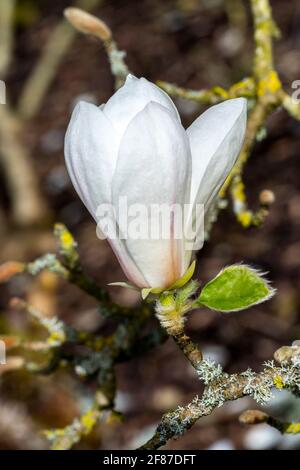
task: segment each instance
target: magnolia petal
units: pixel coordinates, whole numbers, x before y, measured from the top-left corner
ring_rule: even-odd
[[[192,156],[192,174],[191,203],[197,202],[208,206],[220,188],[234,164],[239,153],[243,142],[246,128],[247,106],[247,100],[243,98],[238,98],[223,102],[210,108],[198,118],[194,122],[187,130],[191,148]]]
[[[207,214],[213,202],[226,178],[231,170],[238,156],[242,146],[246,130],[247,108],[247,100],[243,98],[239,98],[226,101],[210,108],[204,113],[188,128],[187,133],[189,137],[192,155],[192,163],[191,212],[188,220],[186,229],[187,237],[190,241],[192,230],[195,231],[195,222],[196,204],[203,204],[203,220],[198,221],[198,225],[196,229],[198,241],[193,249],[200,249],[205,241],[202,235]],[[190,250],[186,248],[186,256],[188,260],[191,254]]]
[[[158,103],[151,102],[131,121],[121,142],[118,160],[113,181],[112,198],[114,206],[118,206],[119,198],[127,197],[128,208],[135,208],[138,213],[134,214],[141,223],[141,228],[153,227],[154,221],[158,222],[158,218],[150,210],[150,205],[165,205],[169,208],[176,203],[182,206],[185,201],[189,180],[191,159],[188,141],[185,132],[178,120],[173,117],[169,111]],[[174,238],[177,233],[181,236],[179,224],[183,222],[179,217],[171,218],[165,227],[166,231],[164,239],[158,234],[157,239],[150,239],[147,233],[143,240],[130,234],[124,242],[132,258],[143,274],[149,287],[166,287],[176,281],[184,273],[182,235],[180,241]],[[126,228],[122,220],[121,214],[117,215],[120,230],[124,232]]]
[[[125,83],[108,101],[105,105],[104,110],[105,115],[110,119],[114,127],[120,136],[123,135],[129,123],[134,117],[138,113],[151,101],[157,102],[165,107],[180,121],[180,117],[176,108],[169,96],[162,90],[154,84],[143,78],[138,79],[132,75],[128,75]]]
[[[111,203],[111,191],[112,179],[117,158],[118,146],[118,138],[110,122],[99,108],[90,103],[80,102],[75,108],[65,138],[65,158],[68,171],[73,184],[78,194],[89,211],[99,225],[98,230],[104,229],[105,223],[99,217],[99,209],[100,205]],[[108,240],[124,271],[138,285],[142,287],[146,282],[127,251],[123,241],[114,236],[110,236]],[[112,228],[110,233],[114,232],[115,223],[114,214],[109,212],[107,218],[108,223]]]
[[[100,204],[111,202],[111,184],[117,158],[118,148],[118,138],[110,122],[98,107],[90,103],[80,102],[76,106],[73,112],[67,131],[65,139],[65,157],[67,168],[73,184],[78,194],[95,219],[97,208]]]

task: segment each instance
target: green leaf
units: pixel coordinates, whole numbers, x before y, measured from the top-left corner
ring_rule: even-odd
[[[275,291],[261,273],[245,265],[232,265],[222,270],[215,278],[205,285],[196,303],[198,305],[203,305],[211,309],[223,312],[232,312],[242,310],[259,303],[266,301],[274,295]]]

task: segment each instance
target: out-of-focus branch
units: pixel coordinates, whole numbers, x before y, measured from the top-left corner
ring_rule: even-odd
[[[225,196],[227,189],[230,189],[233,205],[233,209],[238,221],[246,228],[250,226],[260,225],[263,221],[268,212],[263,210],[256,212],[251,211],[248,207],[247,200],[245,193],[245,187],[242,178],[244,167],[249,158],[256,141],[256,137],[258,133],[263,126],[271,112],[277,107],[277,98],[273,95],[268,95],[256,102],[249,114],[247,127],[244,144],[235,166],[225,182],[220,193],[221,198]]]
[[[94,400],[92,406],[78,418],[77,418],[68,426],[64,428],[47,430],[43,432],[45,436],[51,443],[51,450],[69,450],[85,436],[89,435],[100,421],[101,419],[105,417],[107,421],[113,422],[115,420],[120,419],[120,415],[113,409],[112,404],[108,403],[106,398],[99,389],[95,394]]]
[[[20,124],[8,105],[0,105],[0,156],[1,164],[6,175],[7,180],[10,193],[14,221],[21,225],[29,225],[43,222],[47,216],[47,208],[39,189],[36,173],[25,147],[22,143]],[[3,0],[0,5],[0,78],[4,78],[11,60],[13,44],[13,16],[15,4],[15,0]]]
[[[18,108],[18,114],[24,119],[30,119],[37,113],[42,103],[44,97],[50,86],[65,55],[71,46],[77,32],[71,28],[65,20],[62,20],[56,27],[52,33],[39,60],[24,86],[23,90],[19,99]],[[78,0],[76,5],[87,10],[91,10],[102,2],[102,0]]]
[[[97,406],[97,402],[93,406],[88,409],[88,411],[78,418],[75,418],[73,422],[69,425],[64,428],[52,429],[47,430],[43,431],[43,435],[51,442],[51,450],[69,450],[85,436],[89,435],[93,430],[96,425],[100,420],[103,413],[102,406]]]
[[[12,206],[13,219],[18,225],[27,226],[35,224],[42,224],[49,219],[49,211],[45,200],[40,190],[36,173],[25,145],[22,141],[22,136],[25,132],[23,120],[31,118],[38,112],[44,97],[51,84],[59,66],[63,58],[70,47],[76,33],[63,19],[57,26],[50,37],[40,59],[25,84],[16,110],[10,109],[8,105],[0,105],[0,151],[1,163],[7,179]],[[0,4],[0,78],[4,76],[11,58],[13,37],[13,26],[12,22],[15,0],[2,0]],[[103,0],[78,0],[77,5],[88,10],[98,5]]]
[[[173,97],[178,97],[198,102],[202,104],[215,104],[228,99],[242,97],[252,97],[255,89],[255,84],[253,78],[248,77],[235,84],[227,90],[219,86],[212,87],[211,89],[206,89],[198,91],[176,86],[177,85],[162,81],[157,81],[157,85]]]
[[[0,3],[0,79],[4,79],[11,61],[13,45],[14,34],[13,33],[13,16],[16,0],[2,0]]]
[[[183,407],[179,407],[172,411],[165,414],[157,428],[152,438],[140,448],[149,450],[158,449],[167,443],[170,439],[179,437],[189,429],[201,418],[210,414],[217,408],[228,402],[247,396],[251,396],[258,404],[263,404],[269,401],[272,397],[272,388],[291,390],[292,392],[299,391],[300,377],[300,354],[292,354],[290,361],[285,361],[278,366],[272,361],[264,365],[264,369],[258,373],[254,372],[250,369],[240,374],[230,374],[223,372],[220,367],[209,361],[203,360],[201,365],[199,377],[206,385],[203,393],[201,397],[196,396],[189,404]]]
[[[239,420],[242,424],[252,425],[257,424],[265,423],[276,429],[283,434],[300,434],[300,422],[285,422],[271,416],[264,412],[260,410],[247,410],[240,415]]]
[[[116,317],[129,315],[130,317],[137,316],[148,316],[152,310],[148,305],[143,305],[134,309],[122,307],[111,301],[110,297],[107,290],[97,285],[95,281],[85,274],[82,268],[77,250],[77,244],[72,235],[63,224],[56,224],[54,232],[58,242],[61,260],[54,254],[47,254],[30,263],[23,265],[23,270],[28,272],[32,275],[36,275],[43,270],[47,269],[75,285],[98,301],[101,313],[105,316]]]
[[[245,228],[259,225],[263,222],[269,211],[269,204],[261,204],[257,211],[253,211],[248,208],[246,193],[242,177],[244,169],[255,143],[270,114],[279,108],[284,107],[289,114],[296,119],[300,120],[300,104],[283,91],[281,83],[273,63],[273,38],[279,36],[279,31],[273,19],[269,0],[250,0],[254,26],[254,39],[255,45],[252,72],[251,76],[233,85],[227,90],[219,86],[206,90],[189,90],[160,80],[157,84],[172,96],[184,98],[205,104],[214,104],[224,100],[243,96],[251,100],[251,108],[249,114],[248,123],[244,145],[236,164],[220,192],[220,197],[224,198],[229,190],[232,199],[234,211],[238,220]],[[212,220],[216,219],[218,209],[216,205],[215,212],[212,216]]]
[[[272,17],[272,12],[269,0],[250,0],[254,24],[254,34],[255,46],[253,68],[253,75],[257,82],[264,81],[261,85],[269,86],[267,81],[268,75],[274,71],[273,60],[273,47],[272,38],[280,35],[279,31]]]
[[[254,24],[254,34],[255,46],[253,64],[253,77],[256,84],[254,97],[255,103],[249,115],[247,130],[243,148],[236,164],[222,189],[223,195],[229,185],[233,204],[234,211],[240,223],[245,227],[261,224],[268,212],[260,211],[256,213],[248,209],[246,197],[242,180],[242,175],[244,167],[249,157],[256,140],[256,136],[267,120],[268,116],[281,105],[278,93],[281,88],[281,83],[273,66],[273,46],[272,41],[273,37],[277,37],[279,33],[272,17],[272,11],[268,0],[250,0]]]
[[[21,274],[26,272],[34,276],[38,275],[42,270],[48,270],[56,274],[65,280],[75,285],[83,291],[98,301],[101,312],[104,316],[117,317],[124,317],[128,316],[131,318],[139,316],[147,318],[151,314],[152,310],[151,305],[142,305],[135,309],[122,307],[111,301],[110,297],[106,289],[101,287],[91,278],[85,274],[82,268],[77,250],[77,244],[72,235],[63,224],[56,224],[54,232],[58,243],[59,252],[61,259],[52,253],[48,253],[30,263],[23,263],[11,261],[0,266],[0,282],[6,282],[16,275]]]
[[[101,313],[108,317],[117,319],[114,330],[111,334],[91,333],[79,330],[67,324],[55,316],[48,317],[35,307],[19,299],[12,299],[11,304],[12,308],[23,310],[48,332],[47,338],[43,341],[28,340],[11,337],[4,338],[11,351],[17,349],[20,353],[20,360],[15,367],[23,367],[35,374],[46,374],[53,373],[61,367],[70,367],[80,378],[91,377],[96,378],[98,390],[91,408],[65,428],[45,431],[45,435],[51,442],[52,449],[69,449],[84,436],[90,433],[98,422],[106,413],[111,420],[119,416],[114,410],[114,401],[116,388],[115,365],[150,350],[165,340],[167,336],[158,323],[153,325],[152,307],[145,305],[132,309],[124,308],[113,303],[105,290],[97,286],[95,282],[84,274],[80,262],[76,242],[70,232],[61,224],[56,224],[55,229],[55,234],[58,241],[61,260],[52,254],[48,254],[32,263],[27,264],[15,262],[10,262],[0,267],[0,282],[8,281],[13,276],[26,272],[35,275],[44,269],[49,269],[68,281],[73,283],[98,301]],[[22,353],[37,355],[38,362],[23,360]],[[151,331],[147,333],[142,333],[149,321],[152,325]]]
[[[25,146],[22,142],[21,129],[18,121],[9,109],[8,105],[0,105],[0,161],[6,176],[11,200],[13,217],[14,221],[20,225],[42,224],[48,217],[49,213],[40,190],[35,169]]]

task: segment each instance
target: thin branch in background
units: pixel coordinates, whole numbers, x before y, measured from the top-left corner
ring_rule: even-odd
[[[255,89],[255,83],[252,77],[248,77],[233,85],[229,89],[225,89],[219,86],[215,86],[210,89],[196,90],[187,89],[167,82],[158,80],[157,85],[173,97],[178,98],[182,98],[200,103],[200,104],[209,105],[216,104],[227,99],[242,97],[252,97]]]
[[[10,111],[8,105],[2,105],[0,108],[0,158],[2,166],[6,176],[11,202],[14,221],[19,225],[24,226],[33,224],[38,225],[43,224],[49,218],[49,212],[44,198],[41,193],[37,175],[31,159],[26,147],[22,142],[22,133],[18,121]]]
[[[220,199],[224,199],[229,190],[232,199],[234,212],[238,221],[246,228],[261,225],[269,213],[269,205],[262,204],[258,211],[249,210],[242,175],[246,164],[259,134],[271,113],[282,107],[295,119],[300,119],[300,104],[297,102],[282,89],[282,85],[273,63],[273,39],[279,37],[279,31],[274,21],[269,0],[250,0],[252,14],[254,26],[254,39],[255,45],[252,72],[252,76],[248,77],[233,85],[227,90],[219,86],[216,86],[206,90],[191,90],[169,83],[161,81],[157,82],[159,86],[172,96],[183,98],[204,104],[214,104],[231,98],[244,97],[250,99],[251,107],[249,114],[247,129],[244,145],[239,156],[236,164],[220,192]],[[216,220],[218,210],[220,205],[216,205],[211,220]]]
[[[13,16],[15,8],[16,0],[2,0],[0,3],[0,43],[1,47],[0,52],[0,79],[4,80],[10,64],[12,56],[13,44],[14,39],[13,28]]]
[[[42,222],[47,213],[46,204],[43,199],[40,192],[36,173],[25,147],[21,141],[19,123],[10,110],[8,105],[0,105],[0,155],[1,163],[7,178],[11,200],[14,220],[21,225],[28,225]],[[0,24],[1,34],[0,65],[1,76],[5,76],[11,60],[13,39],[13,17],[15,2],[4,0],[0,5],[0,21],[6,22],[2,29]]]
[[[95,396],[93,405],[84,413],[79,418],[75,418],[72,423],[64,428],[47,430],[43,431],[43,435],[51,442],[51,450],[69,450],[85,436],[89,435],[104,416],[107,420],[110,414],[113,416],[117,414],[109,408],[107,404],[102,404],[99,396],[103,394],[99,391]]]
[[[22,141],[22,137],[25,131],[25,124],[24,120],[32,118],[36,115],[64,57],[71,45],[77,33],[63,19],[52,33],[38,62],[24,86],[17,109],[10,109],[8,104],[0,107],[0,153],[1,163],[7,179],[12,208],[13,219],[19,226],[41,225],[50,221],[50,215],[48,205],[40,189],[37,174],[28,152]],[[14,1],[4,0],[0,2],[0,19],[6,26],[1,30],[0,70],[4,77],[12,56]],[[100,4],[102,0],[78,0],[78,5],[89,10]]]
[[[43,52],[35,67],[24,86],[19,99],[18,108],[18,115],[23,119],[29,119],[36,115],[39,110],[43,100],[52,82],[63,59],[70,48],[76,36],[76,31],[70,27],[66,21],[62,20],[56,27],[50,36]],[[101,4],[103,0],[78,0],[76,4],[78,7],[90,10]]]
[[[260,410],[247,410],[240,415],[239,419],[240,423],[248,425],[252,425],[264,423],[267,424],[276,429],[283,434],[300,434],[300,422],[285,422],[271,416],[264,412]]]

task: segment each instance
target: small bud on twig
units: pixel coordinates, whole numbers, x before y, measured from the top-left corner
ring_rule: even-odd
[[[268,206],[272,205],[275,201],[275,196],[273,192],[273,191],[265,189],[266,190],[261,191],[259,196],[260,204],[264,206]]]
[[[281,364],[287,362],[291,362],[292,358],[296,356],[300,356],[300,346],[283,346],[274,353],[274,357],[277,362]]]
[[[251,425],[256,424],[267,422],[269,417],[267,414],[259,410],[246,410],[246,411],[242,413],[239,417],[239,422],[243,424]]]
[[[9,303],[9,307],[13,309],[21,310],[26,308],[26,303],[23,299],[16,297],[12,297],[14,298],[11,298]]]
[[[0,283],[5,282],[6,282],[15,275],[20,273],[24,271],[25,266],[23,263],[12,261],[10,261],[5,263],[0,266]]]
[[[12,356],[8,357],[5,364],[1,364],[0,371],[0,375],[1,375],[6,372],[13,370],[19,369],[24,366],[25,362],[25,359],[19,356]]]
[[[64,15],[74,28],[81,32],[85,34],[89,34],[95,36],[99,38],[103,41],[109,41],[112,37],[112,33],[109,27],[101,20],[95,16],[82,10],[78,8],[71,7],[64,10]]]

